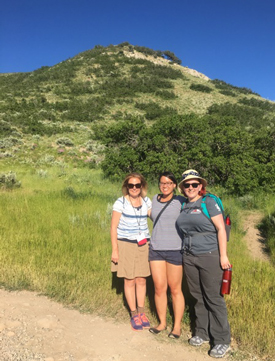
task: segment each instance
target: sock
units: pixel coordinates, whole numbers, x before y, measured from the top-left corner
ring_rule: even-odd
[[[130,311],[131,315],[131,317],[133,317],[137,315],[138,314],[137,310],[133,310],[135,311]]]
[[[138,305],[138,314],[143,313],[144,313],[144,307],[139,307]]]

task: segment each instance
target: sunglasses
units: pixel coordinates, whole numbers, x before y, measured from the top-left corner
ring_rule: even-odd
[[[201,184],[199,183],[184,183],[183,186],[186,190],[187,189],[191,186],[193,187],[191,188],[196,188]]]
[[[135,187],[138,189],[140,189],[142,185],[141,184],[141,183],[134,184],[130,183],[128,183],[127,186],[129,189],[133,189]]]

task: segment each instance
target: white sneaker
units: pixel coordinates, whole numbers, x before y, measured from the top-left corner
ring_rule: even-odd
[[[200,346],[204,343],[208,343],[209,341],[210,340],[205,340],[198,336],[194,336],[190,339],[189,340],[189,344],[193,346]]]
[[[217,344],[212,348],[210,352],[210,356],[216,358],[220,358],[224,357],[226,353],[230,350],[230,345],[226,344]]]

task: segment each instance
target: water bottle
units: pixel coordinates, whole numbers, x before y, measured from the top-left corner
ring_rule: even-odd
[[[231,220],[229,215],[227,215],[225,219],[225,227],[227,239],[228,242],[229,240],[231,228]]]
[[[223,275],[222,283],[221,288],[221,293],[222,295],[226,294],[230,294],[231,281],[232,277],[232,265],[230,265],[230,268],[224,270]]]
[[[231,220],[229,215],[227,215],[225,219],[225,221],[226,225],[231,226]]]

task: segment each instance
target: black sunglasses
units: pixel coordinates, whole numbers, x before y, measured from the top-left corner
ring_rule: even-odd
[[[142,185],[141,184],[141,183],[134,184],[130,183],[128,183],[127,186],[129,189],[133,189],[135,187],[138,189],[140,189]]]
[[[184,182],[183,187],[187,189],[188,188],[191,186],[193,187],[191,188],[196,188],[201,184],[199,183],[185,183]]]

